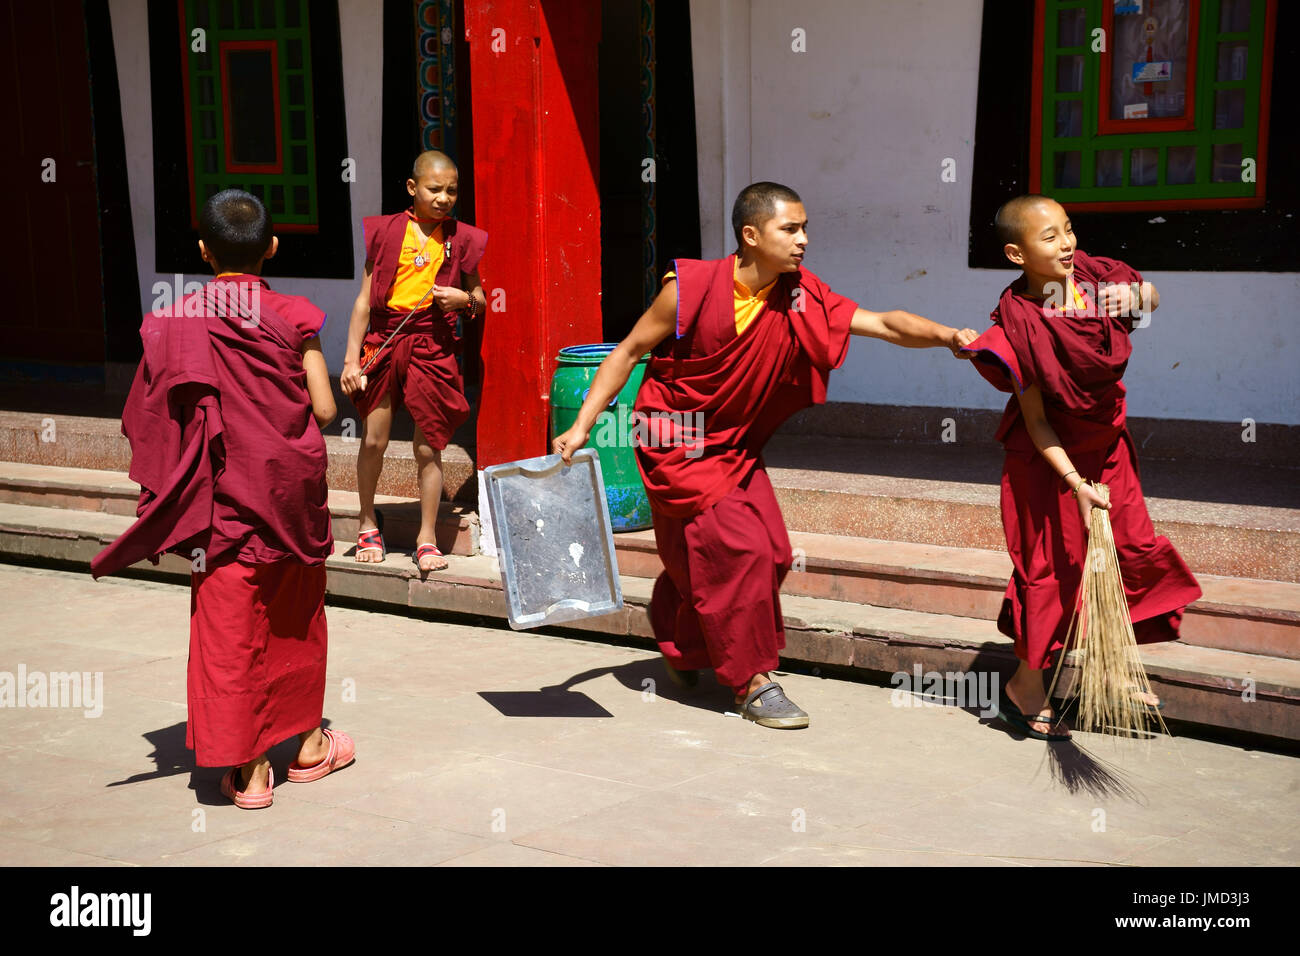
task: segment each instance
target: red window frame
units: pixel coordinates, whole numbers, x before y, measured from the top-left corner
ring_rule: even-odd
[[[1110,119],[1111,80],[1113,69],[1114,6],[1111,1],[1103,4],[1103,28],[1107,43],[1100,56],[1100,80],[1098,106],[1098,133],[1102,135],[1141,132],[1195,130],[1195,96],[1196,88],[1200,0],[1188,0],[1188,41],[1186,63],[1186,86],[1185,109],[1181,116],[1140,119]]]
[[[227,172],[238,173],[283,174],[284,154],[281,125],[280,88],[276,40],[261,40],[220,41],[219,48],[224,132],[225,164]],[[229,69],[228,56],[231,51],[264,50],[270,53],[271,60],[276,146],[276,162],[267,164],[238,164],[234,161],[231,122],[231,99],[229,89]]]

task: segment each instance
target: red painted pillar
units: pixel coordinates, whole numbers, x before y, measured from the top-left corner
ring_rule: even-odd
[[[548,453],[549,391],[555,353],[563,346],[601,341],[600,223],[598,185],[598,45],[600,37],[600,5],[586,0],[476,0],[465,5],[466,33],[470,47],[477,224],[491,235],[482,271],[488,303],[482,352],[484,373],[477,439],[477,467]]]

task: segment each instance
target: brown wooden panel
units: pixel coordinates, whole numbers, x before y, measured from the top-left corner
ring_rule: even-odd
[[[7,4],[0,16],[0,49],[7,52],[0,74],[10,94],[0,100],[0,125],[14,133],[15,148],[8,155],[5,180],[17,187],[12,194],[17,203],[15,246],[8,258],[15,268],[12,307],[0,313],[0,334],[5,336],[4,358],[56,362],[102,362],[104,358],[104,325],[99,225],[95,184],[89,72],[83,9],[79,0],[44,0],[38,3]],[[55,160],[55,182],[42,181],[42,162],[47,158]]]

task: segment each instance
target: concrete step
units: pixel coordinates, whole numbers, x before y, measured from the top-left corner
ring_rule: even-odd
[[[797,568],[787,579],[784,591],[796,595],[995,621],[1011,569],[1006,552],[791,532]],[[1200,574],[1204,598],[1189,608],[1182,633],[1185,643],[1277,657],[1300,658],[1300,584]],[[0,462],[0,502],[134,516],[139,488],[124,473]],[[442,503],[436,541],[444,553],[466,555],[479,553],[478,516],[462,503]],[[419,524],[418,502],[383,495],[376,501],[385,517],[385,543],[393,552],[413,551]],[[651,531],[615,535],[621,570],[630,575],[653,578],[662,570]],[[354,492],[332,491],[329,499],[335,537],[341,542],[355,541],[359,504]]]
[[[795,595],[996,621],[1012,568],[1005,551],[951,547],[791,531],[790,536],[796,564],[783,585],[783,592]],[[1186,644],[1300,660],[1300,583],[1229,577],[1198,573],[1204,597],[1188,608],[1180,635]],[[662,571],[652,532],[633,532],[614,536],[621,571],[652,578]]]
[[[995,442],[988,448],[779,435],[771,441],[764,456],[780,507],[791,531],[822,533],[832,530],[846,536],[964,548],[1005,550],[999,503],[1002,454]],[[1300,469],[1235,462],[1171,462],[1155,459],[1142,462],[1142,479],[1148,507],[1157,532],[1170,538],[1194,572],[1227,576],[1300,582]]]
[[[0,461],[0,502],[135,517],[140,488],[126,473]],[[441,504],[434,539],[443,553],[468,555],[479,552],[479,522],[476,514],[465,504],[445,501]],[[385,544],[392,551],[414,551],[420,522],[419,501],[377,494],[376,505],[383,515]],[[330,490],[328,500],[334,537],[341,542],[355,542],[359,524],[359,498],[355,492]]]
[[[983,445],[906,442],[780,434],[770,442],[765,457],[781,508],[791,531],[838,534],[860,538],[1001,551],[1005,548],[999,513],[1000,449],[991,439]],[[1143,487],[1157,531],[1168,536],[1194,571],[1205,574],[1300,583],[1300,468],[1247,461],[1169,461],[1153,458],[1142,462]],[[0,411],[0,460],[127,472],[131,457],[117,418]],[[380,495],[409,499],[418,497],[415,466],[407,434],[396,426],[378,488]],[[444,499],[474,506],[478,492],[472,448],[452,444],[443,452]],[[344,418],[327,428],[330,488],[354,492],[357,442],[344,436]]]
[[[130,444],[122,434],[120,418],[0,411],[0,461],[122,472],[129,471],[131,460]],[[409,437],[402,441],[395,436],[387,448],[377,490],[377,494],[405,499],[418,498],[417,473]],[[342,433],[346,423],[342,419],[327,427],[325,437],[329,462],[327,478],[330,489],[356,492],[357,440]],[[473,503],[477,496],[477,478],[471,450],[454,443],[443,450],[444,500]]]
[[[793,595],[782,600],[787,632],[786,659],[862,674],[884,672],[897,687],[912,674],[1009,673],[1015,664],[1009,641],[985,620]],[[1143,648],[1142,655],[1154,687],[1166,702],[1165,718],[1300,741],[1300,661],[1177,643]],[[404,556],[390,555],[381,565],[358,565],[347,553],[352,544],[341,541],[327,563],[331,599],[351,599],[379,607],[448,611],[504,620],[505,602],[494,560],[482,555],[452,556],[446,572],[423,575]],[[0,503],[0,558],[68,562],[81,567],[131,523],[131,516]],[[615,614],[589,619],[570,629],[649,641],[650,631],[646,611],[653,583],[650,578],[623,576],[625,607]],[[166,555],[156,570],[144,561],[136,569],[184,580],[191,569],[185,560]]]

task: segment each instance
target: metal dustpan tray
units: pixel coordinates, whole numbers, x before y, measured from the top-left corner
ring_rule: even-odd
[[[606,495],[596,452],[586,448],[576,451],[568,467],[557,454],[491,466],[484,470],[491,516],[511,628],[522,629],[608,614],[623,608],[623,602]]]

